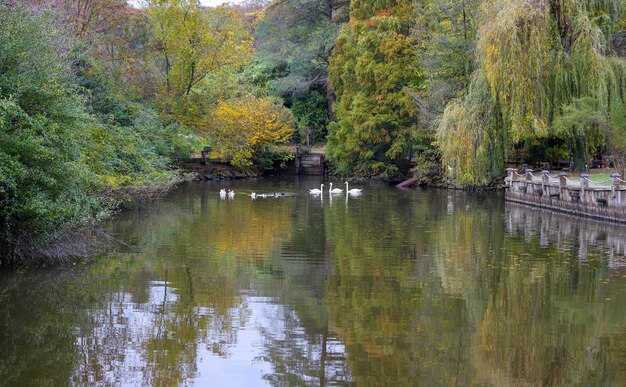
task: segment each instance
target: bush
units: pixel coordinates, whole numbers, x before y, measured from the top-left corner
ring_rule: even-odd
[[[76,134],[80,132],[86,116],[81,98],[77,94],[76,89],[67,76],[67,68],[51,46],[52,39],[43,32],[51,29],[40,28],[45,22],[19,9],[11,11],[0,5],[0,103],[0,239],[5,241],[23,233],[35,233],[73,225],[94,214],[98,207],[97,201],[85,194],[93,188],[94,180],[82,162]]]

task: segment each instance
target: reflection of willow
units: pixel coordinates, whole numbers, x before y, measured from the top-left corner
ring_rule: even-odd
[[[267,342],[264,349],[263,358],[273,364],[272,372],[263,377],[274,385],[339,385],[344,384],[350,380],[350,375],[343,357],[344,351],[344,346],[328,332],[327,325],[321,332],[314,330],[299,318],[296,312],[287,308],[276,308],[272,320],[272,325],[270,329],[260,327],[260,333]]]
[[[328,212],[325,217],[327,233],[331,246],[333,259],[333,271],[326,284],[326,297],[331,313],[331,327],[345,343],[352,377],[357,384],[367,384],[387,382],[397,384],[397,375],[411,375],[422,347],[409,344],[418,324],[415,314],[415,308],[421,295],[423,283],[416,278],[416,256],[418,246],[426,245],[430,235],[423,232],[421,219],[428,217],[430,208],[424,200],[421,205],[408,206],[406,200],[390,195],[377,196],[372,194],[360,199],[368,202],[357,211],[345,211],[341,207]]]
[[[98,267],[97,275],[107,279],[99,281],[98,286],[108,288],[107,307],[94,309],[90,317],[95,328],[82,334],[84,338],[79,341],[80,351],[88,361],[81,363],[76,371],[77,376],[92,383],[116,384],[123,380],[142,380],[144,385],[177,385],[195,376],[198,352],[201,346],[219,356],[227,356],[228,346],[236,342],[236,331],[245,319],[245,307],[234,290],[237,274],[229,269],[232,265],[203,265],[199,262],[186,261],[183,266],[170,266],[161,273],[159,267],[150,272],[141,270],[141,260],[149,258],[140,254],[132,259],[115,261],[116,266]],[[116,274],[122,271],[127,277],[117,283]],[[127,293],[127,290],[136,290],[143,287],[148,288],[137,293]],[[213,272],[212,278],[204,274],[209,271]],[[113,364],[113,369],[104,373]]]
[[[99,311],[97,318],[100,327],[91,332],[94,341],[85,343],[83,350],[99,364],[124,364],[129,368],[138,368],[144,383],[152,385],[177,385],[194,377],[201,345],[217,356],[228,356],[228,348],[237,341],[236,333],[249,313],[238,289],[247,288],[247,268],[251,261],[264,266],[263,258],[290,227],[290,208],[287,202],[273,202],[271,206],[244,200],[229,202],[203,194],[169,201],[155,207],[150,214],[138,213],[134,216],[128,215],[118,223],[115,232],[125,236],[140,250],[130,260],[115,260],[117,267],[98,268],[106,275],[122,271],[126,277],[121,286],[111,289],[110,308]],[[102,343],[115,340],[125,341],[101,351]],[[115,382],[111,380],[104,380],[93,374],[91,380],[98,382]],[[128,356],[134,352],[140,355],[140,361]]]
[[[573,233],[570,242],[558,241],[563,246],[546,244],[539,238],[521,238],[504,234],[505,226],[497,212],[491,215],[461,208],[452,212],[445,222],[435,246],[434,254],[445,291],[464,298],[471,322],[478,327],[471,339],[472,379],[481,384],[524,384],[601,383],[609,380],[624,381],[616,372],[622,368],[624,354],[618,353],[611,357],[610,344],[615,338],[614,324],[623,327],[626,313],[619,305],[604,302],[607,290],[603,283],[608,277],[608,266],[603,254],[587,252],[588,263],[579,261],[579,232]],[[615,292],[623,295],[626,290],[621,282]],[[558,247],[570,246],[567,250]]]

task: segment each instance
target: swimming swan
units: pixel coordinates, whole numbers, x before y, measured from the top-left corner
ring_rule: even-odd
[[[320,189],[311,189],[309,190],[310,194],[321,194],[323,191],[324,184],[321,184]]]
[[[228,193],[228,197],[230,198],[234,198],[235,193],[234,190],[229,190]]]
[[[352,188],[354,189],[348,189],[348,181],[345,182],[346,188],[346,192],[350,194],[358,194],[362,193],[362,189]]]
[[[334,194],[342,193],[344,191],[341,189],[337,188],[333,189],[332,187],[333,183],[331,182],[330,184],[329,193]]]

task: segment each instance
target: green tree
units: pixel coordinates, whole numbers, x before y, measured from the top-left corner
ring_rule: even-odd
[[[165,116],[172,115],[182,123],[192,127],[199,127],[211,107],[210,103],[215,101],[207,101],[205,85],[209,79],[231,74],[249,61],[251,53],[251,40],[237,16],[233,11],[225,7],[221,7],[205,9],[201,7],[198,0],[148,0],[147,13],[151,21],[157,67],[161,76],[159,99]]]
[[[348,21],[349,0],[275,0],[266,7],[255,31],[255,45],[257,49],[254,63],[245,72],[244,79],[258,88],[283,98],[287,107],[292,108],[303,140],[320,140],[325,138],[327,123],[334,120],[332,106],[335,100],[335,94],[328,80],[328,68],[331,54],[341,26]]]
[[[415,33],[423,39],[423,44],[420,48],[420,59],[428,80],[428,86],[418,102],[423,125],[430,126],[441,116],[448,102],[457,97],[467,89],[474,69],[474,51],[475,47],[478,10],[481,0],[429,0],[416,3],[417,15],[417,26]]]
[[[554,0],[537,2],[485,0],[482,5],[476,52],[477,68],[472,77],[467,96],[448,105],[439,126],[438,137],[444,162],[454,179],[464,184],[473,185],[484,184],[502,175],[505,161],[514,148],[527,149],[538,142],[545,148],[554,136],[569,145],[570,158],[576,159],[579,167],[586,163],[579,159],[598,146],[598,136],[580,136],[597,130],[591,127],[581,131],[577,126],[564,124],[576,109],[577,118],[596,128],[604,128],[602,135],[609,138],[622,136],[624,116],[626,73],[626,62],[623,58],[607,57],[604,48],[607,40],[623,16],[624,2],[617,0],[594,2],[575,0],[566,2]],[[597,106],[597,112],[581,107],[580,100],[589,106]],[[580,117],[585,112],[589,113],[588,117]],[[567,140],[576,137],[577,141]]]
[[[424,76],[421,70],[416,50],[417,42],[411,31],[415,23],[412,1],[353,1],[351,6],[350,23],[344,26],[337,40],[330,66],[330,81],[337,94],[335,109],[338,121],[329,126],[328,155],[342,173],[355,173],[360,175],[377,174],[386,179],[396,179],[406,173],[418,146],[418,112],[414,102],[415,93],[424,85]]]
[[[170,167],[171,159],[175,157],[186,157],[200,146],[198,137],[193,135],[190,131],[176,124],[165,125],[154,110],[141,104],[139,99],[131,93],[122,96],[118,88],[120,80],[107,71],[107,66],[89,55],[77,55],[72,61],[73,69],[84,96],[87,110],[92,116],[81,131],[81,148],[84,160],[90,170],[98,177],[99,187],[104,189],[123,186],[146,187],[152,184],[159,184],[171,180],[177,172]]]

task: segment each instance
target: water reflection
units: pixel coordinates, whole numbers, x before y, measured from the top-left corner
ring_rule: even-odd
[[[508,203],[506,214],[506,226],[508,234],[523,235],[526,240],[537,237],[541,246],[546,247],[554,245],[561,250],[571,249],[575,245],[578,249],[578,259],[586,260],[590,250],[607,252],[609,267],[615,269],[626,266],[626,233],[623,225],[614,224],[569,216],[555,212],[530,208],[519,204]]]
[[[614,297],[620,298],[625,289],[621,271],[610,266],[607,252],[601,245],[589,243],[591,236],[605,234],[619,236],[619,226],[595,222],[583,222],[577,219],[520,206],[507,205],[504,216],[507,234],[504,235],[499,221],[481,221],[487,212],[454,211],[448,223],[457,230],[457,242],[466,245],[462,250],[442,246],[443,258],[440,269],[449,292],[463,298],[475,329],[472,335],[471,357],[474,370],[471,380],[487,384],[597,384],[623,380],[622,372],[623,354],[611,351],[610,346],[622,341],[626,313],[614,302]],[[582,260],[581,251],[586,251]]]
[[[0,279],[0,379],[11,385],[107,384],[176,385],[186,384],[243,385],[410,385],[623,384],[626,380],[626,310],[620,306],[626,291],[624,260],[624,227],[584,220],[502,202],[500,196],[443,191],[400,191],[372,183],[360,197],[309,195],[307,190],[320,182],[242,181],[223,188],[217,184],[191,184],[151,207],[124,213],[110,225],[114,235],[125,243],[109,255],[77,269],[5,274]],[[254,192],[296,192],[295,196],[254,200],[244,194]],[[238,193],[230,200],[220,200],[219,188],[234,189]]]

